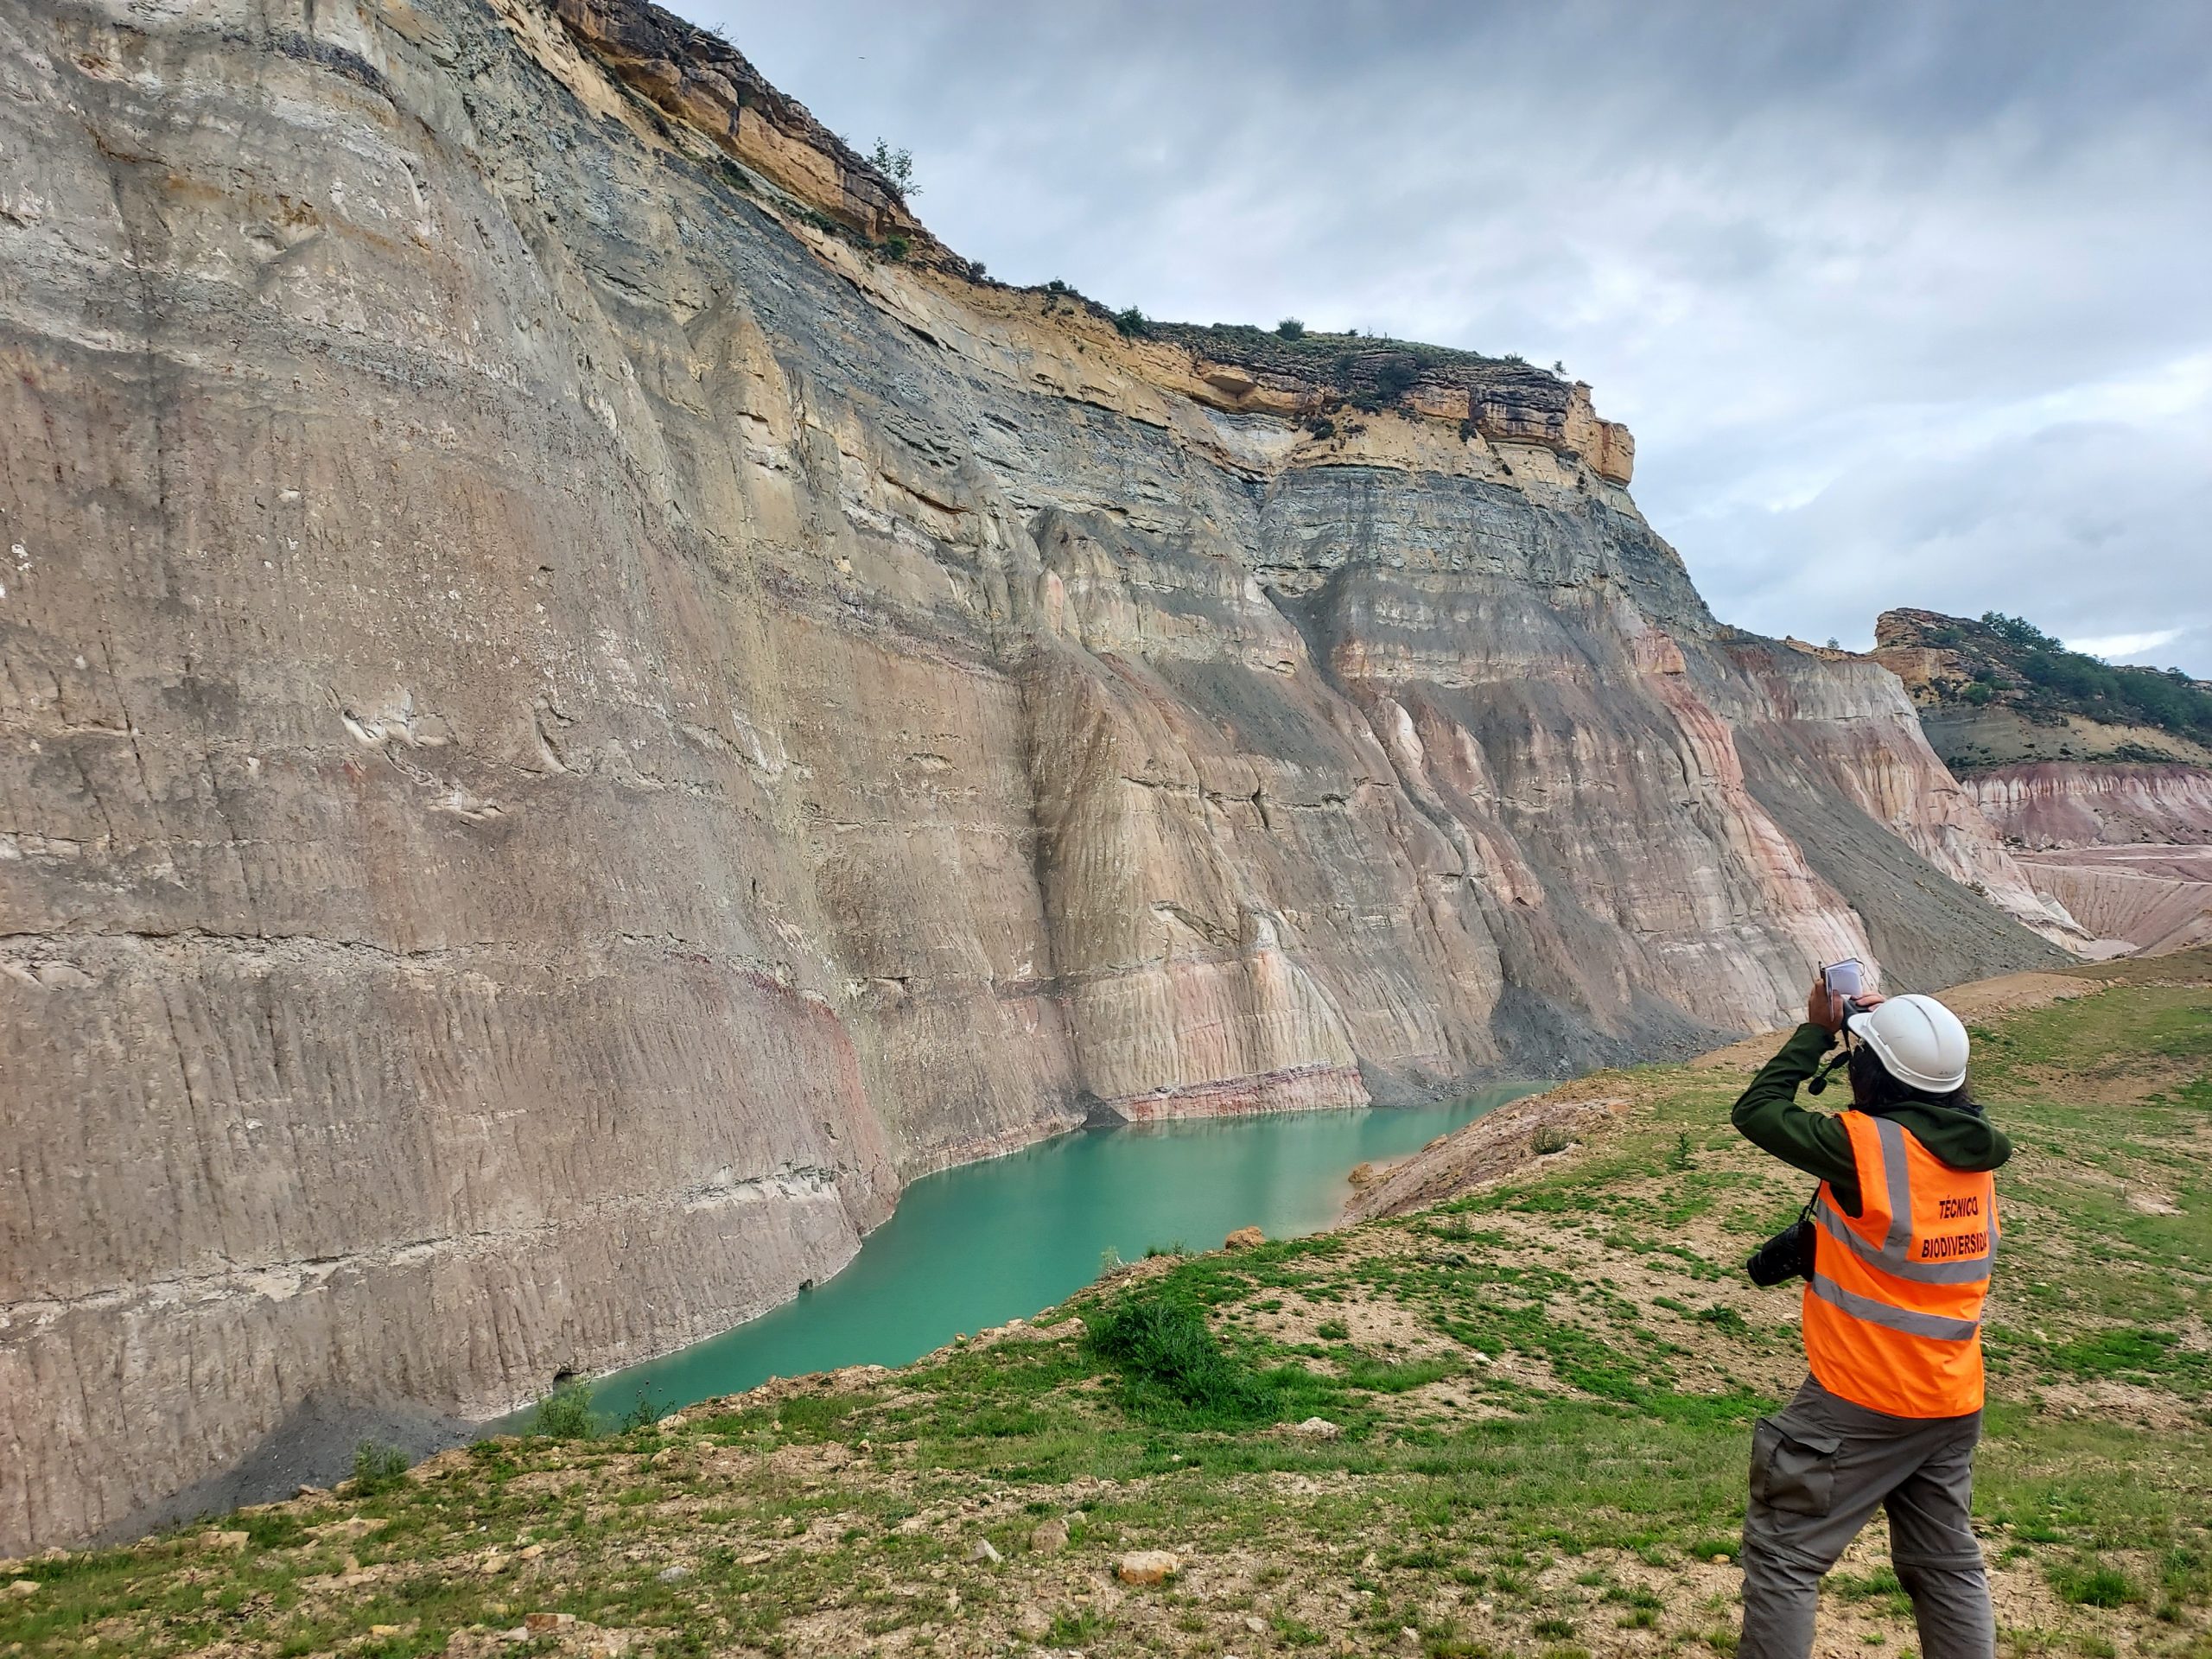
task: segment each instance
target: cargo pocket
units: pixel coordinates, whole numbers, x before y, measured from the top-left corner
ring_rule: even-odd
[[[1777,1418],[1760,1418],[1754,1429],[1750,1489],[1754,1500],[1782,1512],[1814,1516],[1827,1514],[1834,1496],[1835,1464],[1840,1441],[1834,1437],[1789,1430]]]

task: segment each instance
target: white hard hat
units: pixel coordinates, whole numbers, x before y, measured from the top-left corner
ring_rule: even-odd
[[[1948,1094],[1964,1085],[1970,1042],[1965,1027],[1948,1007],[1927,995],[1908,994],[1889,998],[1870,1012],[1850,1015],[1846,1023],[1850,1031],[1866,1043],[1892,1076],[1912,1089],[1933,1095]]]

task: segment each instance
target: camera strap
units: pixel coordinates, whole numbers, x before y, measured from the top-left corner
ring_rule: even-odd
[[[1825,1062],[1806,1085],[1808,1093],[1818,1096],[1827,1090],[1833,1073],[1847,1064],[1850,1057],[1851,1051],[1847,1044]]]

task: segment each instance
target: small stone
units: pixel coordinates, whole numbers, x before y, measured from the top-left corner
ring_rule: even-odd
[[[1255,1615],[1247,1615],[1244,1620],[1245,1627],[1250,1631],[1255,1634],[1264,1632],[1266,1626],[1264,1621]]]
[[[397,1636],[402,1633],[402,1627],[394,1624],[376,1624],[370,1627],[370,1633],[372,1637],[383,1638]]]
[[[1056,1554],[1067,1546],[1070,1536],[1068,1524],[1064,1520],[1053,1519],[1040,1523],[1032,1530],[1029,1540],[1030,1548],[1033,1553],[1048,1555]]]
[[[741,1559],[741,1564],[747,1566],[760,1566],[766,1563],[772,1559],[772,1553],[768,1551],[758,1551],[747,1554]]]
[[[1726,1553],[1715,1553],[1710,1558],[1711,1564],[1726,1566],[1730,1563],[1731,1559]]]
[[[542,1543],[531,1543],[518,1552],[518,1558],[526,1560],[534,1560],[543,1556],[546,1552],[546,1546]]]
[[[525,1616],[524,1624],[526,1630],[534,1634],[548,1633],[575,1624],[575,1615],[563,1612],[533,1611]]]
[[[1179,1558],[1169,1551],[1143,1550],[1126,1554],[1116,1562],[1116,1575],[1125,1583],[1143,1586],[1160,1584],[1179,1571],[1181,1565]]]
[[[201,1534],[198,1543],[202,1550],[228,1553],[241,1553],[247,1548],[250,1541],[249,1535],[242,1530],[211,1530]]]
[[[9,1593],[15,1598],[26,1598],[37,1594],[41,1586],[36,1581],[16,1578],[9,1586]]]
[[[295,1497],[300,1499],[317,1499],[330,1496],[328,1489],[311,1484],[302,1484],[296,1489]]]
[[[361,1568],[357,1556],[350,1554],[343,1558],[342,1571],[348,1577],[360,1573]]]
[[[1232,1250],[1255,1248],[1266,1243],[1266,1236],[1263,1230],[1256,1225],[1249,1225],[1230,1232],[1224,1239],[1224,1248]]]
[[[1295,1425],[1293,1432],[1303,1437],[1325,1440],[1337,1439],[1342,1433],[1340,1427],[1329,1420],[1315,1415]]]
[[[485,1556],[480,1564],[480,1572],[486,1576],[494,1576],[505,1571],[509,1564],[507,1559],[500,1554],[494,1552]]]
[[[987,1537],[976,1540],[969,1553],[971,1560],[996,1565],[1003,1560],[1001,1554]]]
[[[1400,1630],[1400,1635],[1408,1641],[1419,1641],[1419,1632],[1414,1627],[1408,1626],[1402,1626]]]
[[[666,1584],[677,1583],[690,1576],[691,1570],[689,1567],[679,1563],[663,1568],[657,1576],[659,1582]]]

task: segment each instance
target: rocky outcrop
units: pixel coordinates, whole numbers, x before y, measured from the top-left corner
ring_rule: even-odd
[[[1566,1155],[1611,1135],[1633,1107],[1632,1098],[1624,1095],[1607,1096],[1573,1086],[1508,1103],[1431,1142],[1416,1154],[1378,1171],[1364,1164],[1353,1172],[1354,1197],[1346,1205],[1342,1221],[1349,1224],[1410,1213],[1449,1200],[1549,1159]]]
[[[1492,444],[1533,446],[1578,459],[1605,481],[1624,486],[1632,479],[1635,442],[1626,426],[1596,416],[1590,386],[1529,365],[1517,358],[1491,358],[1414,343],[1300,332],[1294,340],[1250,327],[1147,325],[1146,334],[1188,350],[1196,385],[1188,389],[1199,401],[1311,423],[1319,416],[1356,426],[1358,416],[1389,404],[1433,420],[1452,423]]]
[[[1927,887],[1915,868],[1921,861],[1944,873],[1960,887],[2072,951],[2090,943],[2087,933],[2017,866],[1967,790],[1933,758],[1910,704],[1898,695],[1898,682],[1878,664],[1854,655],[1787,642],[1737,639],[1728,653],[1742,678],[1730,712],[1758,760],[1764,787],[1801,844],[1823,846],[1828,864],[1872,861],[1885,867],[1856,878],[1858,891],[1883,890],[1886,902],[1862,906],[1882,958],[1907,968],[1920,985],[1942,982],[1926,969],[1950,963],[1957,941],[1974,932],[1974,918],[1955,892]],[[1901,862],[1891,840],[1863,831],[1865,820],[1881,826],[1918,858]]]
[[[631,3],[629,0],[553,0],[553,14],[616,85],[712,143],[745,170],[730,181],[764,180],[804,207],[871,239],[899,236],[908,244],[906,256],[951,263],[951,257],[908,211],[899,186],[817,122],[804,107],[774,87],[717,33],[702,30],[657,6]],[[569,67],[574,59],[539,16],[516,5],[506,15],[537,50]]]
[[[351,1408],[479,1416],[737,1322],[838,1268],[914,1174],[1096,1119],[1399,1100],[1664,1052],[1784,1019],[1815,958],[1872,953],[1897,982],[1936,984],[2040,958],[2009,857],[1964,820],[1893,679],[1719,627],[1624,491],[1628,444],[1575,388],[1509,362],[1319,370],[1268,405],[1260,373],[1052,292],[1000,288],[922,238],[893,192],[718,41],[616,0],[370,0],[357,8],[223,0],[179,10],[68,0],[0,9],[0,543],[10,550],[0,607],[0,1066],[10,1146],[0,1220],[0,1554],[128,1523],[311,1414],[327,1428]]]
[[[2212,687],[2169,671],[2111,665],[2065,652],[2058,641],[2037,634],[2028,643],[1974,620],[1903,607],[1877,618],[1875,659],[1898,677],[1916,704],[1931,744],[1946,764],[1965,775],[1996,769],[2075,764],[2212,766],[2212,741],[2202,720],[2189,724],[2185,709],[2212,708]]]

